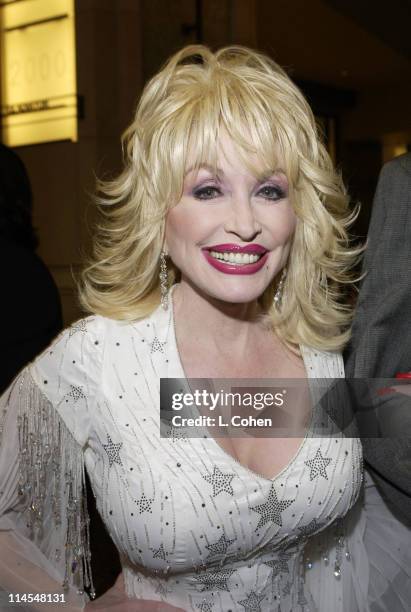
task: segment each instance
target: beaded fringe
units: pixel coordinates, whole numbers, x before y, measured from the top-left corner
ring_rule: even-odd
[[[30,538],[34,540],[42,537],[44,529],[50,530],[57,528],[64,531],[65,540],[62,544],[66,550],[55,549],[52,561],[58,562],[65,554],[65,573],[62,585],[64,590],[68,590],[70,582],[76,586],[79,594],[83,594],[85,589],[89,589],[90,597],[94,600],[95,594],[90,564],[91,558],[89,532],[89,519],[87,509],[84,460],[81,447],[76,441],[57,411],[35,383],[28,370],[24,370],[17,383],[19,387],[18,415],[17,419],[19,444],[19,493],[26,509],[25,516]],[[51,524],[45,524],[47,517],[51,517]]]

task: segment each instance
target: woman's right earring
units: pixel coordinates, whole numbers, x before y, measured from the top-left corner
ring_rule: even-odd
[[[283,293],[284,284],[286,276],[287,271],[285,267],[284,267],[282,272],[281,277],[279,282],[273,299],[274,305],[277,309],[279,309],[281,305]]]
[[[161,304],[163,310],[168,310],[168,274],[166,257],[166,253],[162,249],[160,256],[160,272],[159,276],[160,280]]]

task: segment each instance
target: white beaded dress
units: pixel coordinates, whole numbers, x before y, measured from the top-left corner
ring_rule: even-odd
[[[332,431],[329,436],[315,437],[309,429],[297,453],[280,473],[270,480],[237,463],[213,438],[187,438],[176,433],[165,439],[159,436],[160,378],[185,378],[175,339],[172,303],[167,312],[159,307],[148,318],[129,324],[94,315],[79,321],[63,332],[35,362],[24,369],[1,399],[2,439],[0,454],[0,553],[6,535],[15,539],[20,561],[33,563],[63,584],[75,610],[82,610],[89,598],[80,592],[90,581],[88,521],[84,495],[84,469],[88,472],[100,514],[120,554],[127,595],[148,600],[162,600],[190,612],[362,612],[405,611],[411,609],[410,532],[393,518],[368,475],[363,476],[360,439]],[[341,355],[301,348],[308,377],[337,379],[344,375]],[[2,581],[5,557],[0,554],[0,589],[7,587]],[[16,576],[22,573],[21,566],[14,568]]]

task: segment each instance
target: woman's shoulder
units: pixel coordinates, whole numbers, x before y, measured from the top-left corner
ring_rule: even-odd
[[[49,369],[71,379],[80,377],[88,379],[88,387],[99,386],[103,376],[109,375],[110,371],[118,365],[130,364],[136,359],[145,361],[146,357],[150,359],[153,352],[164,345],[162,341],[168,332],[169,324],[169,316],[159,307],[146,317],[136,320],[128,320],[114,319],[98,314],[94,314],[77,320],[64,330],[54,341],[36,360],[33,365],[37,370],[41,369],[44,374],[37,379],[43,379]]]
[[[121,348],[133,346],[134,352],[141,353],[145,353],[146,347],[152,345],[158,346],[162,345],[168,336],[172,322],[171,311],[158,306],[148,315],[142,318],[131,320],[112,319],[100,315],[96,315],[87,319],[95,319],[90,324],[92,330],[99,331],[104,339],[106,353],[111,355],[113,351],[117,354],[122,354]]]
[[[56,354],[63,358],[66,356],[74,358],[76,353],[82,353],[86,352],[90,360],[90,365],[94,364],[101,360],[102,355],[107,347],[107,343],[116,338],[124,338],[129,337],[136,333],[142,333],[156,319],[153,315],[134,321],[115,319],[98,314],[94,314],[78,319],[65,328],[37,358],[34,363],[41,361],[47,360],[47,356],[56,358]]]
[[[74,322],[60,333],[43,352],[38,355],[28,367],[31,376],[37,386],[41,391],[54,406],[64,405],[76,407],[86,401],[90,404],[100,384],[105,344],[109,321],[98,315],[90,315]]]

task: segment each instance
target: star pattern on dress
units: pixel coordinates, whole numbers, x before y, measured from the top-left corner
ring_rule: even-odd
[[[215,590],[217,589],[227,591],[231,591],[227,584],[227,582],[231,576],[236,570],[232,570],[224,569],[225,570],[213,571],[208,571],[198,575],[194,577],[198,584],[202,584],[200,591]]]
[[[260,602],[264,599],[265,595],[258,595],[255,591],[251,591],[245,600],[238,601],[239,604],[244,607],[245,612],[261,612],[261,607]]]
[[[215,465],[212,474],[201,475],[208,483],[212,485],[213,489],[213,497],[217,496],[220,492],[225,492],[233,496],[234,492],[231,483],[232,480],[235,476],[235,474],[225,474]]]
[[[81,386],[70,385],[70,390],[66,395],[66,401],[68,401],[68,397],[69,398],[73,399],[75,404],[79,399],[86,399],[86,395],[85,395]]]
[[[166,344],[166,342],[161,342],[156,335],[151,343],[149,343],[150,347],[150,352],[152,353],[160,351],[160,352],[164,353],[164,347]]]
[[[151,507],[154,500],[153,498],[147,498],[144,493],[143,493],[140,499],[141,500],[136,501],[136,503],[139,508],[139,513],[141,514],[144,512],[152,512]]]
[[[80,319],[80,320],[72,324],[69,331],[69,337],[71,337],[75,334],[79,332],[82,333],[86,333],[87,331],[87,323],[85,319]]]
[[[153,553],[153,558],[159,558],[163,560],[167,560],[167,556],[169,553],[164,550],[164,547],[162,543],[158,549],[151,548],[151,550]]]
[[[115,443],[112,440],[109,434],[107,434],[107,444],[102,444],[103,448],[104,448],[108,456],[109,462],[109,468],[115,463],[122,465],[121,459],[119,455],[119,451],[123,444],[123,442]]]
[[[306,537],[310,536],[322,528],[322,523],[320,523],[314,518],[306,525],[298,528],[300,532],[300,536]]]
[[[213,603],[206,601],[204,601],[199,604],[196,605],[196,606],[200,611],[201,612],[214,612],[212,611],[213,605]]]
[[[172,426],[166,431],[166,436],[174,443],[178,440],[184,441],[184,442],[188,441],[188,437],[186,432],[182,431],[181,431],[179,427]]]
[[[210,551],[208,555],[207,560],[213,557],[226,555],[229,546],[236,541],[236,538],[227,541],[225,534],[223,534],[218,541],[212,544],[206,545],[206,548]]]
[[[295,501],[290,499],[280,501],[278,500],[274,485],[272,485],[266,502],[249,508],[250,509],[261,514],[258,524],[255,530],[256,531],[262,526],[271,521],[281,527],[282,525],[282,520],[281,513]]]
[[[272,569],[272,578],[276,577],[279,573],[289,573],[288,561],[290,558],[292,556],[282,551],[279,554],[278,558],[264,562],[264,565],[266,565]]]
[[[328,480],[328,476],[326,471],[326,467],[331,463],[332,459],[330,458],[323,457],[320,449],[317,449],[316,453],[313,459],[308,460],[304,462],[310,469],[310,479],[311,481],[319,475],[323,476],[324,478]]]

